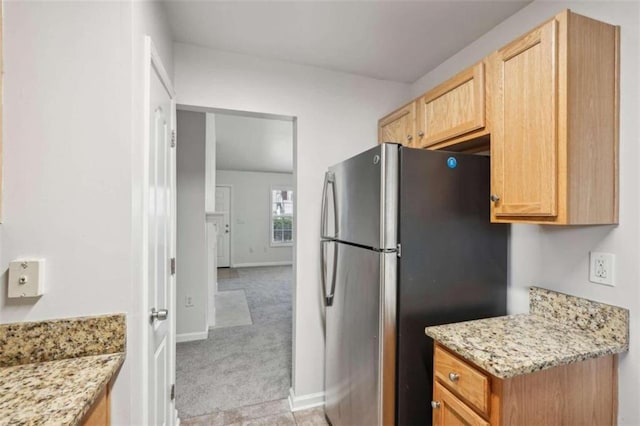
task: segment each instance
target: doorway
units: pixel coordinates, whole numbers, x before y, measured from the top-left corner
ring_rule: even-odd
[[[201,114],[199,122],[205,129],[199,133],[201,148],[194,158],[199,167],[184,164],[192,180],[194,168],[206,167],[197,183],[204,189],[197,208],[203,211],[197,215],[206,223],[206,277],[201,286],[207,289],[205,298],[206,330],[184,339],[178,338],[176,375],[177,391],[176,405],[181,419],[186,424],[191,420],[249,412],[273,415],[274,411],[293,419],[287,399],[291,385],[292,365],[292,306],[294,281],[293,254],[295,246],[295,188],[293,162],[295,135],[295,119],[291,117],[204,108],[179,107],[177,132],[180,144],[187,143],[182,136],[180,114]],[[178,309],[178,330],[193,311],[186,309],[183,322]],[[180,194],[180,149],[178,149],[178,190]],[[178,255],[180,259],[181,235],[178,231]],[[199,300],[189,299],[196,306]],[[178,292],[181,287],[178,273]]]

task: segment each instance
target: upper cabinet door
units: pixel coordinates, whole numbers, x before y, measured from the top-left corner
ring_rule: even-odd
[[[492,198],[495,216],[519,216],[552,217],[557,215],[558,165],[558,96],[557,92],[558,76],[558,22],[554,19],[501,49],[493,56],[496,87],[491,145],[492,167]]]
[[[389,142],[399,143],[405,146],[415,147],[415,126],[416,106],[416,102],[411,102],[386,116],[380,119],[378,125],[378,143]]]
[[[427,147],[485,128],[485,80],[484,63],[481,62],[464,71],[422,96],[418,101],[417,133],[420,147]]]

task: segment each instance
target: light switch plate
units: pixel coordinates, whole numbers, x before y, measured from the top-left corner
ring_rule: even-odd
[[[10,262],[9,267],[8,290],[8,297],[13,298],[34,297],[41,296],[44,292],[44,267],[45,263],[44,259],[25,259],[23,260],[17,260]]]

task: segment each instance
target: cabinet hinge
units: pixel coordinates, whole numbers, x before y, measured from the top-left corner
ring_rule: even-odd
[[[170,145],[173,149],[176,145],[176,131],[174,130],[172,130],[171,135],[171,145]]]
[[[170,397],[172,401],[175,400],[175,384],[172,384],[170,392]]]
[[[170,259],[170,273],[172,276],[175,275],[176,271],[176,258],[174,257]]]
[[[401,257],[401,251],[402,253],[401,245],[402,244],[398,243],[396,248],[397,256],[397,257]]]

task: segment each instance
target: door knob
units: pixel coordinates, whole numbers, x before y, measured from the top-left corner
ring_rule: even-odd
[[[433,409],[436,409],[440,407],[441,405],[442,404],[438,401],[431,401],[431,405]]]
[[[490,199],[492,202],[496,202],[500,200],[500,196],[499,196],[495,194],[491,194]]]
[[[150,317],[150,321],[154,323],[155,320],[162,321],[166,320],[168,317],[168,311],[169,310],[165,309],[156,310],[156,308],[152,308],[151,310]]]

